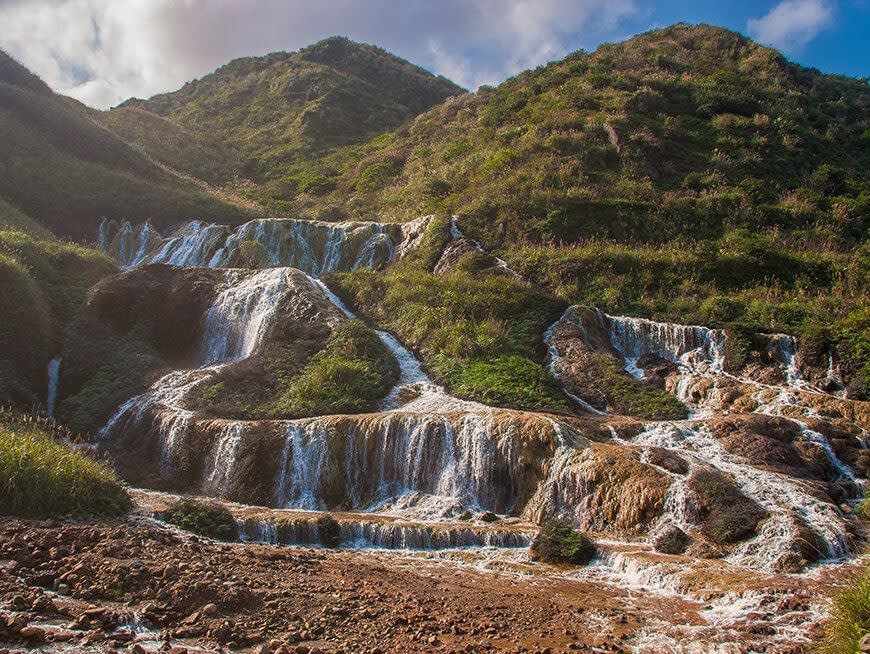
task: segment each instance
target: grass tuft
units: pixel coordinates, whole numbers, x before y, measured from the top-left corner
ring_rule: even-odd
[[[103,516],[119,516],[130,509],[131,501],[111,469],[56,441],[43,423],[24,417],[14,417],[9,413],[0,416],[0,513],[31,517],[40,517],[52,515]]]

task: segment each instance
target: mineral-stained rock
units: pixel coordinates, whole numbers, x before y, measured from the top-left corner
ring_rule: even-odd
[[[693,540],[682,530],[678,527],[672,526],[665,531],[656,538],[654,544],[656,551],[667,554],[678,555],[684,553]]]
[[[754,501],[743,494],[733,481],[720,471],[710,468],[703,468],[695,471],[688,480],[689,489],[693,494],[702,515],[702,533],[715,543],[721,545],[733,544],[750,537],[755,533],[756,525],[767,515],[766,511]]]

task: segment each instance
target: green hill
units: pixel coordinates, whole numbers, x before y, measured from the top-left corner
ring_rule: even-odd
[[[0,51],[0,173],[0,200],[61,236],[82,240],[93,239],[97,225],[103,216],[140,220],[151,219],[159,225],[187,219],[206,218],[223,222],[238,223],[250,217],[249,212],[215,197],[198,186],[157,165],[91,119],[91,111],[73,100],[54,94],[44,83]]]
[[[187,83],[180,90],[143,100],[131,99],[109,114],[105,123],[119,134],[142,130],[130,124],[142,120],[141,114],[128,113],[133,107],[162,117],[212,143],[230,143],[245,157],[241,173],[259,180],[280,180],[293,162],[309,161],[339,146],[361,142],[373,136],[396,127],[447,98],[463,91],[460,87],[373,46],[357,43],[335,36],[294,53],[281,52],[234,60],[203,78]],[[160,144],[143,142],[146,152],[178,168],[206,178],[219,176],[213,171],[197,171],[196,164],[179,161]],[[281,197],[280,183],[272,194]]]

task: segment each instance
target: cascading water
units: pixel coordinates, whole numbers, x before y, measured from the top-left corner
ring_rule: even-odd
[[[373,549],[429,550],[489,547],[494,548],[527,548],[531,540],[531,534],[527,531],[492,528],[475,528],[456,525],[437,525],[411,524],[378,520],[352,519],[342,518],[339,523],[339,546],[344,548]],[[324,545],[315,516],[281,520],[242,518],[236,520],[240,540],[247,542],[261,542],[274,544],[320,546]]]
[[[120,406],[99,433],[99,441],[105,443],[119,431],[142,422],[150,414],[161,443],[160,469],[164,474],[171,470],[174,449],[177,443],[189,430],[194,413],[183,406],[184,400],[195,388],[208,380],[223,362],[241,359],[253,353],[267,333],[272,317],[292,288],[289,269],[270,269],[251,273],[228,269],[225,279],[226,287],[217,297],[204,316],[200,358],[205,367],[192,370],[180,370],[165,375],[146,392],[129,400]]]
[[[242,225],[233,232],[226,226],[195,221],[183,225],[165,239],[148,223],[134,225],[125,221],[119,224],[105,219],[100,226],[98,240],[102,249],[113,253],[121,266],[128,267],[151,263],[222,268],[237,265],[248,244],[255,244],[247,251],[253,258],[253,265],[260,267],[293,267],[315,276],[338,270],[382,267],[392,260],[398,250],[403,252],[405,240],[416,237],[417,223],[388,225],[371,222],[331,223],[298,220],[258,219]]]
[[[282,508],[320,510],[340,504],[349,509],[433,518],[455,515],[466,509],[487,510],[507,513],[519,508],[519,490],[523,485],[518,428],[509,422],[495,427],[492,416],[472,414],[451,416],[396,413],[392,414],[364,416],[348,425],[315,419],[289,422],[275,488],[275,504]]]
[[[665,448],[698,465],[706,465],[730,475],[744,494],[768,511],[770,515],[762,524],[758,536],[740,545],[730,557],[733,562],[758,570],[777,571],[782,558],[790,553],[796,540],[796,528],[802,524],[811,529],[825,542],[827,558],[842,559],[849,554],[849,535],[846,523],[836,507],[815,497],[800,481],[781,473],[763,470],[740,461],[738,457],[725,451],[721,444],[704,425],[687,422],[667,422],[649,424],[644,431],[629,442],[619,439],[624,445]],[[685,514],[685,502],[674,502],[665,507],[676,512],[668,517],[674,524],[687,526],[695,520]]]
[[[227,288],[220,294],[206,314],[204,322],[204,333],[201,350],[201,360],[204,365],[211,365],[222,361],[236,360],[250,356],[268,330],[270,321],[280,301],[290,286],[290,272],[282,267],[263,271],[246,277],[238,270],[227,271]]]
[[[55,357],[48,362],[47,369],[47,375],[48,381],[46,399],[46,413],[48,417],[54,417],[55,408],[59,383],[59,374],[61,362],[61,357]]]
[[[238,452],[245,432],[245,424],[240,422],[228,422],[222,425],[220,435],[216,442],[212,457],[206,470],[204,487],[213,495],[222,496],[228,492],[230,483],[232,479]]]
[[[606,316],[606,321],[609,325],[611,345],[623,357],[626,370],[638,379],[644,378],[644,371],[636,365],[644,356],[653,355],[676,364],[681,370],[696,372],[718,372],[722,370],[725,357],[723,332],[699,326],[690,326],[671,323],[656,322],[646,319],[615,316]]]

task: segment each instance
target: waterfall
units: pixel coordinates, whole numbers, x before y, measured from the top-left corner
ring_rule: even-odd
[[[261,256],[260,267],[294,267],[316,277],[328,272],[361,268],[381,268],[390,262],[398,250],[405,251],[406,240],[418,237],[419,225],[383,224],[372,222],[329,223],[325,222],[282,219],[257,219],[244,224],[232,231],[226,226],[198,221],[187,222],[164,239],[149,223],[135,224],[103,220],[99,226],[98,242],[101,249],[114,253],[121,267],[132,267],[146,263],[153,263],[220,268],[236,266],[245,243],[255,243]]]
[[[61,362],[61,357],[55,357],[48,362],[47,369],[47,375],[48,379],[46,401],[46,413],[48,417],[53,418],[54,416],[56,402],[59,383],[59,374]]]
[[[349,519],[339,516],[340,548],[422,550],[453,549],[475,547],[510,548],[527,548],[531,542],[532,532],[525,530],[514,530],[495,527],[476,527],[454,524],[432,525],[359,519]],[[237,518],[237,526],[240,540],[244,542],[259,542],[284,545],[323,546],[315,514],[310,517],[268,519],[246,518]]]
[[[201,265],[226,236],[227,230],[224,226],[194,221],[177,230],[172,237],[165,241],[160,249],[150,256],[149,263],[162,263],[182,266],[186,265],[195,266]]]
[[[386,413],[341,419],[321,418],[291,421],[288,425],[275,486],[275,503],[278,508],[316,510],[341,506],[351,509],[435,518],[457,514],[468,508],[506,513],[515,512],[522,508],[524,479],[530,472],[520,462],[521,443],[519,425],[509,419],[496,425],[491,415],[468,414],[453,416],[426,414]]]
[[[705,426],[691,423],[665,422],[652,424],[629,442],[619,441],[626,445],[666,448],[693,462],[708,465],[731,476],[742,492],[769,512],[770,516],[762,522],[757,536],[741,544],[729,557],[730,561],[758,570],[777,571],[779,562],[789,553],[796,539],[796,525],[804,524],[824,541],[829,559],[842,559],[848,555],[850,538],[846,522],[835,506],[817,498],[806,489],[800,481],[781,473],[763,470],[740,461],[738,456],[727,452]],[[671,517],[678,524],[692,519],[677,513]],[[680,503],[673,503],[672,508],[678,507]]]
[[[644,378],[644,371],[636,365],[644,356],[653,355],[677,365],[682,370],[688,372],[705,371],[718,372],[723,369],[725,356],[724,343],[724,332],[703,327],[650,321],[646,319],[615,316],[606,316],[610,329],[610,339],[612,347],[624,358],[624,368],[633,376],[639,379]]]
[[[198,386],[206,382],[224,362],[237,360],[251,356],[267,333],[272,319],[293,286],[292,276],[294,272],[288,269],[269,269],[250,273],[238,270],[228,270],[225,274],[226,287],[217,297],[203,318],[203,333],[200,348],[200,357],[204,368],[174,371],[161,378],[146,392],[129,400],[119,407],[99,433],[98,438],[103,445],[111,437],[126,428],[139,424],[151,414],[154,429],[160,440],[161,457],[159,464],[162,473],[167,474],[171,471],[176,445],[190,429],[193,412],[183,408],[184,400]],[[230,456],[234,457],[244,430],[235,432],[230,423],[225,434],[227,440],[218,447],[217,461],[222,465]],[[208,483],[225,484],[218,472]]]
[[[276,488],[276,504],[280,507],[313,510],[326,508],[326,503],[323,497],[322,486],[323,481],[321,473],[326,462],[328,442],[326,430],[315,421],[308,424],[291,423],[288,427],[284,447],[281,454],[280,465]]]
[[[206,365],[245,358],[251,355],[266,333],[277,308],[291,284],[290,273],[287,269],[277,268],[261,271],[246,277],[238,270],[231,270],[226,273],[228,286],[217,298],[205,314],[204,331],[201,349],[201,361]]]
[[[222,496],[227,494],[233,474],[238,453],[245,431],[245,424],[241,422],[227,422],[221,426],[221,431],[213,450],[212,457],[208,464],[204,486],[213,495]]]

